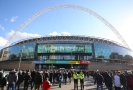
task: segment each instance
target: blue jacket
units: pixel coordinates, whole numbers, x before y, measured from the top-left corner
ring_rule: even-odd
[[[62,77],[61,73],[58,73],[57,80],[59,82],[61,82]]]

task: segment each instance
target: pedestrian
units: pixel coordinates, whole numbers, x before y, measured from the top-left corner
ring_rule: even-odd
[[[74,89],[77,88],[78,90],[78,81],[79,75],[76,70],[75,72],[74,70],[73,76],[74,82]]]
[[[42,71],[38,71],[35,76],[34,82],[35,86],[35,90],[40,90],[41,83],[42,83],[44,79],[43,78],[43,72]]]
[[[50,78],[46,78],[42,83],[42,90],[50,90],[50,89],[52,85],[50,81],[48,79]]]
[[[56,73],[56,69],[53,73],[53,85],[56,81],[57,75]]]
[[[69,69],[68,74],[69,84],[71,84],[71,80],[72,74],[70,70]]]
[[[52,84],[53,78],[53,71],[50,71],[49,76],[49,80]]]
[[[24,82],[24,90],[28,90],[28,87],[31,81],[31,76],[29,71],[27,71],[23,78]]]
[[[81,88],[81,90],[83,89],[84,90],[84,80],[85,77],[83,72],[81,71],[79,75],[80,80],[80,84],[83,85]]]
[[[112,90],[113,82],[112,78],[107,71],[106,73],[105,71],[105,76],[104,80],[105,84],[108,89],[108,90]]]
[[[19,70],[18,75],[18,79],[16,83],[17,90],[21,89],[20,88],[20,85],[23,81],[23,75],[21,70]]]
[[[17,71],[14,70],[10,71],[8,76],[7,77],[8,84],[7,89],[7,90],[11,90],[12,87],[12,90],[16,90],[16,83],[18,79],[17,74],[16,76],[16,72]]]
[[[126,72],[128,73],[127,80],[127,84],[128,90],[133,90],[133,75],[131,71]]]
[[[59,84],[59,88],[61,88],[61,84],[62,76],[61,71],[58,71],[57,76],[57,80]]]
[[[4,73],[3,69],[1,72],[0,70],[0,84],[1,90],[4,90],[4,86],[8,85],[7,84],[7,77],[3,75]]]
[[[123,90],[127,90],[127,79],[124,73],[122,72],[121,71],[120,78],[120,82],[123,88]]]
[[[99,71],[96,71],[94,84],[98,83],[97,84],[97,89],[96,90],[100,89],[98,88],[101,87],[101,90],[103,90],[103,84],[104,80],[102,75],[101,75]]]
[[[114,78],[114,82],[115,90],[121,90],[121,86],[120,77],[120,71],[117,72],[116,70],[114,77],[112,78]]]
[[[36,70],[33,70],[31,73],[31,90],[33,89],[34,85],[34,81],[36,73]]]
[[[3,70],[0,70],[0,87],[2,90],[1,83],[2,85],[2,80],[4,75],[3,74]]]
[[[68,75],[67,71],[64,71],[63,75],[65,86],[67,82],[67,80]]]

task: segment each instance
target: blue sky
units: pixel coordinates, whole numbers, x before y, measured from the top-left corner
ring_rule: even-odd
[[[18,28],[29,18],[33,15],[40,11],[49,7],[64,4],[70,4],[84,7],[89,9],[95,12],[99,15],[101,16],[108,21],[111,25],[115,27],[115,28],[122,36],[126,41],[127,43],[131,48],[133,51],[132,33],[133,35],[133,0],[0,0],[0,49],[3,48],[7,41]],[[58,8],[60,9],[55,9],[45,13],[40,16],[36,18],[21,30],[15,37],[12,41],[12,42],[16,42],[17,40],[21,40],[27,38],[50,35],[83,35],[88,36],[99,37],[108,39],[121,43],[117,36],[113,33],[111,29],[105,24],[97,18],[89,13],[77,9],[69,8]]]

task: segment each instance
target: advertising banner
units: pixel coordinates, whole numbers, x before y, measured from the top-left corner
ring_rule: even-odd
[[[44,64],[56,64],[56,60],[46,60],[48,61],[44,61]]]
[[[69,61],[56,61],[56,64],[69,64]]]
[[[89,66],[90,62],[91,61],[80,61],[80,64],[88,64]]]
[[[81,44],[82,45],[77,44],[79,45],[71,44],[45,44],[43,45],[38,45],[37,53],[92,53],[92,45],[83,45]]]
[[[40,60],[36,60],[35,62],[34,60],[34,64],[44,64],[44,61]]]
[[[69,64],[80,64],[80,61],[69,61]]]

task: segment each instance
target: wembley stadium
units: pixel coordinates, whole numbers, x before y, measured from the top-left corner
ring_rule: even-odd
[[[132,68],[133,60],[133,51],[126,47],[116,42],[109,40],[101,38],[92,37],[88,36],[44,36],[46,37],[31,38],[16,42],[13,44],[7,47],[0,50],[0,68],[7,69],[13,69],[11,68],[20,69],[42,69],[40,70],[47,69],[71,69],[69,68],[78,69],[84,69],[94,70],[98,69],[103,70],[114,70],[119,69],[123,70]]]

